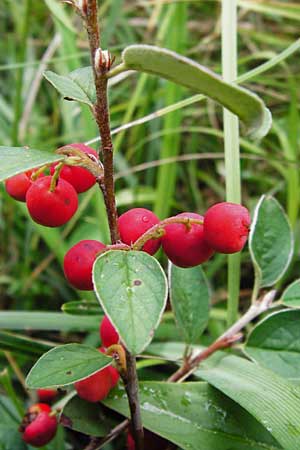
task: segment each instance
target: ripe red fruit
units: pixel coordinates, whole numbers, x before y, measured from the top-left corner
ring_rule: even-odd
[[[69,249],[64,258],[64,272],[67,279],[71,285],[80,290],[93,290],[92,275],[92,270],[94,262],[99,252],[101,252],[105,247],[105,245],[98,241],[94,240],[82,240]]]
[[[229,254],[241,251],[245,244],[249,233],[249,229],[251,221],[250,215],[247,209],[243,206],[238,204],[226,202],[218,203],[207,210],[204,219],[204,236],[207,243],[215,250],[222,253]]]
[[[185,224],[177,223],[176,223],[165,226],[165,234],[162,238],[162,246],[164,251],[172,263],[180,267],[186,268],[196,266],[202,263],[210,258],[215,251],[208,245],[204,239],[203,225],[197,224],[191,224],[188,228]],[[201,220],[204,218],[199,214],[186,212],[177,215],[176,217],[186,217]]]
[[[128,245],[132,244],[142,235],[153,226],[159,223],[159,220],[155,214],[151,211],[144,208],[135,208],[126,212],[119,217],[118,222],[120,237],[123,242]],[[161,244],[161,239],[151,239],[144,245],[143,250],[144,251],[151,255],[155,254]]]
[[[75,189],[77,193],[81,193],[86,191],[92,187],[96,183],[96,179],[94,175],[86,169],[82,167],[76,166],[69,166],[65,165],[60,172],[60,177],[69,182]],[[75,143],[69,145],[76,148],[87,154],[91,154],[98,160],[99,158],[97,152],[92,148],[85,145],[81,143]],[[56,164],[54,164],[50,169],[51,174],[53,174],[55,170]]]
[[[107,396],[110,391],[112,386],[111,373],[108,366],[104,368],[85,379],[79,381],[74,384],[75,388],[79,397],[90,402],[97,402],[103,400]]]
[[[119,340],[119,335],[107,316],[104,316],[104,317],[101,322],[99,331],[101,340],[104,347],[110,347],[111,345],[118,344]]]
[[[22,439],[27,443],[35,447],[41,447],[45,445],[51,441],[56,434],[57,426],[57,420],[55,416],[50,415],[51,409],[49,405],[37,404],[30,407],[21,424],[20,429],[22,433]]]
[[[37,392],[38,397],[39,401],[49,403],[57,396],[57,390],[55,389],[38,389]]]
[[[51,412],[51,408],[48,404],[44,403],[36,403],[28,408],[28,412],[31,413],[48,412],[50,413]]]
[[[29,171],[16,175],[10,178],[5,181],[5,187],[8,194],[16,200],[24,202],[26,201],[26,194],[29,188],[32,184],[31,176],[34,170]],[[45,176],[42,173],[39,177]]]
[[[127,449],[130,450],[135,450],[135,442],[133,438],[131,433],[129,431],[127,434],[127,443],[126,441]]]
[[[50,227],[56,227],[65,224],[76,212],[78,205],[78,198],[75,189],[66,180],[59,179],[54,191],[50,191],[51,176],[46,176],[35,181],[28,190],[26,196],[26,201],[29,213],[34,221],[42,225]]]

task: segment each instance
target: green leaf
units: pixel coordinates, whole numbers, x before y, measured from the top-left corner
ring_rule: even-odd
[[[28,387],[32,389],[63,386],[68,385],[85,378],[94,373],[107,366],[111,363],[112,358],[108,357],[96,349],[85,345],[77,344],[66,344],[52,349],[43,355],[32,368],[27,376],[26,383]]]
[[[249,238],[249,247],[256,274],[260,287],[272,286],[283,276],[287,269],[291,260],[293,252],[293,234],[288,219],[281,206],[273,196],[262,196],[255,210]]]
[[[22,440],[21,435],[18,429],[20,423],[20,419],[18,418],[18,414],[13,405],[10,399],[4,396],[0,396],[0,450],[25,450],[28,448]]]
[[[295,379],[300,379],[300,311],[296,310],[288,310],[274,313],[263,320],[252,330],[245,347],[246,353],[262,366],[268,368],[273,371],[286,378]]]
[[[100,403],[93,403],[82,400],[78,396],[74,396],[66,405],[62,411],[64,419],[64,425],[73,430],[92,436],[102,437],[108,433],[111,427],[106,418]]]
[[[282,296],[281,300],[284,305],[294,308],[299,308],[300,306],[300,279],[297,279],[286,288],[282,295]]]
[[[42,341],[11,333],[0,331],[0,350],[7,350],[11,352],[32,357],[42,354],[52,348],[52,345],[47,342]]]
[[[209,303],[210,297],[208,283],[205,275],[203,269],[199,266],[183,269],[171,264],[170,265],[169,272],[170,296],[172,307],[179,330],[183,334],[186,344],[192,344],[198,341],[207,325],[209,316]]]
[[[58,161],[62,160],[66,157],[57,154],[39,150],[34,149],[30,149],[23,147],[12,147],[0,146],[0,181],[2,181],[13,176],[38,167]]]
[[[201,449],[206,450],[251,450],[276,449],[281,448],[263,427],[245,411],[232,401],[205,383],[201,382],[186,383],[180,384],[156,382],[142,382],[140,386],[140,395],[141,411],[143,424],[146,428],[178,445],[181,449],[197,450]],[[119,388],[118,390],[114,390],[108,398],[104,400],[104,404],[110,408],[128,417],[129,413],[127,400],[123,390]]]
[[[127,349],[134,354],[140,354],[150,342],[163,314],[167,299],[167,282],[165,274],[156,259],[144,252],[114,250],[105,253],[97,258],[93,270],[93,278],[94,286],[99,302],[118,332]]]
[[[0,329],[21,330],[45,330],[68,331],[99,331],[99,318],[97,317],[86,316],[82,317],[68,315],[61,313],[57,313],[37,311],[1,311],[0,318]]]
[[[176,362],[181,360],[185,350],[186,346],[183,342],[152,342],[147,349],[147,354],[158,356],[169,361],[173,361]],[[206,347],[192,345],[191,350],[199,351],[204,349]]]
[[[91,301],[85,300],[81,300],[83,301],[78,301],[68,302],[62,305],[61,309],[65,313],[73,315],[97,315],[98,317],[98,321],[100,321],[103,314],[98,302]]]
[[[246,127],[247,134],[251,134],[254,138],[261,138],[269,131],[271,124],[271,115],[261,99],[251,92],[234,84],[230,84],[226,82],[219,76],[194,61],[189,59],[169,50],[153,46],[143,45],[133,45],[126,48],[123,53],[123,61],[126,68],[157,75],[181,85],[201,93],[213,99],[239,117]]]
[[[216,354],[203,362],[200,367],[195,373],[216,388],[235,401],[257,419],[273,436],[282,446],[286,450],[295,450],[300,448],[300,427],[299,423],[300,411],[300,389],[295,387],[290,383],[274,373],[242,358],[234,356],[225,356],[221,354]]]
[[[68,100],[77,101],[89,105],[91,108],[96,98],[93,76],[91,67],[86,67],[78,69],[65,76],[59,75],[51,71],[44,72],[44,76],[62,95],[64,99]]]

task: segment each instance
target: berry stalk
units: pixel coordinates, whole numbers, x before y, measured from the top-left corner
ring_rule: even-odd
[[[158,239],[163,236],[165,232],[164,229],[167,226],[171,224],[183,224],[189,227],[193,224],[203,225],[203,220],[200,220],[187,217],[170,217],[160,222],[152,227],[146,232],[138,239],[136,241],[133,246],[133,250],[141,250],[148,241],[152,239]]]

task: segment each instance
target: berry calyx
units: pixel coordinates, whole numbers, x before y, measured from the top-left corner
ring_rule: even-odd
[[[115,344],[118,344],[119,340],[119,335],[107,316],[106,317],[105,315],[100,324],[99,332],[102,343],[103,346],[107,348]]]
[[[126,212],[119,217],[118,222],[120,237],[123,242],[128,245],[132,245],[135,241],[153,226],[159,223],[159,220],[155,214],[151,211],[147,209],[143,208],[135,208]],[[142,250],[146,252],[151,255],[154,255],[159,248],[161,244],[161,239],[151,239],[144,245]]]
[[[60,172],[60,178],[61,178],[67,181],[73,186],[77,193],[82,193],[86,191],[92,187],[96,183],[96,179],[94,175],[88,170],[82,167],[78,166],[69,166],[65,165]],[[81,143],[75,143],[69,145],[78,149],[88,155],[92,155],[97,161],[99,158],[97,152],[92,148],[85,145]],[[50,171],[51,175],[54,174],[57,164],[51,165]]]
[[[215,250],[221,253],[229,254],[241,251],[246,243],[249,231],[251,220],[249,212],[244,206],[238,204],[227,202],[222,202],[214,205],[208,209],[204,217],[204,236],[207,243],[210,246]]]
[[[50,403],[57,395],[57,390],[55,389],[38,389],[37,392],[38,398],[40,402]]]
[[[188,225],[179,223],[174,223],[166,226],[164,235],[162,238],[162,246],[164,251],[171,262],[177,266],[184,268],[193,267],[198,265],[208,260],[214,252],[211,246],[208,245],[204,238],[203,225],[193,223]],[[195,213],[186,212],[177,215],[176,217],[187,217],[200,220],[204,218],[200,215]]]
[[[92,273],[93,264],[98,255],[105,247],[105,245],[99,241],[93,240],[82,240],[69,249],[64,258],[63,266],[65,275],[70,284],[74,287],[81,290],[93,290]]]
[[[51,441],[55,435],[57,430],[57,420],[55,415],[51,413],[51,408],[47,405],[39,403],[31,406],[28,410],[20,426],[19,431],[22,432],[22,438],[26,443],[31,445],[35,447],[41,447],[45,445]]]
[[[29,213],[33,220],[39,224],[50,227],[55,227],[60,226],[68,222],[75,213],[78,206],[78,198],[75,189],[66,181],[62,179],[59,179],[53,191],[50,189],[52,177],[50,176],[46,176],[36,180],[29,188],[26,195],[26,202]]]
[[[112,386],[111,373],[108,366],[103,369],[84,379],[79,381],[74,384],[75,389],[79,397],[90,402],[97,402],[103,400],[107,396],[110,391]]]

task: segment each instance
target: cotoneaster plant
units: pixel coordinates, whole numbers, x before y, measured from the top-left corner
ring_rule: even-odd
[[[125,72],[141,72],[162,78],[209,97],[238,117],[249,136],[262,137],[270,128],[270,114],[259,97],[230,80],[226,81],[196,62],[168,50],[153,46],[131,45],[122,52],[120,65],[114,66],[114,58],[108,50],[101,49],[101,36],[98,21],[99,12],[96,0],[65,1],[78,13],[87,31],[91,60],[91,68],[80,68],[68,76],[46,72],[45,76],[66,99],[81,102],[89,107],[98,128],[101,145],[98,152],[84,143],[68,143],[52,152],[14,148],[2,150],[7,194],[26,203],[29,215],[36,223],[48,227],[61,227],[69,223],[64,230],[43,230],[47,239],[60,236],[67,250],[60,260],[69,289],[77,298],[63,305],[65,322],[52,325],[43,322],[43,327],[63,331],[48,340],[37,340],[33,337],[1,334],[0,343],[6,352],[18,344],[32,360],[44,352],[28,373],[26,381],[30,394],[27,404],[37,396],[42,403],[29,406],[20,428],[23,442],[40,448],[55,439],[58,422],[69,428],[61,447],[68,447],[85,433],[83,450],[94,450],[110,443],[113,447],[140,450],[169,448],[214,450],[264,448],[295,450],[300,447],[299,426],[300,408],[297,387],[291,383],[289,369],[280,365],[289,355],[281,355],[282,346],[293,347],[286,336],[295,336],[289,331],[298,317],[286,320],[280,314],[295,314],[289,309],[269,315],[255,328],[251,322],[273,306],[283,308],[283,300],[272,305],[279,285],[287,269],[293,252],[293,240],[288,220],[278,202],[272,196],[263,196],[253,212],[251,222],[249,210],[238,201],[209,202],[208,209],[184,212],[174,206],[171,217],[158,217],[148,204],[123,210],[116,202],[113,152],[108,95],[108,81]],[[217,291],[213,304],[204,270],[211,267],[212,283],[218,276],[218,266],[225,258],[217,254],[229,254],[228,289],[223,290],[231,310],[233,286],[239,295],[239,255],[249,239],[249,255],[246,251],[243,256],[252,260],[254,271],[254,283],[250,308],[233,320],[225,316]],[[102,230],[102,221],[108,220],[110,239],[99,237],[103,242],[86,235],[73,217],[79,207],[87,213],[85,225],[97,222],[89,216],[94,192],[86,193],[95,186],[103,197],[106,215],[101,212],[96,231]],[[244,344],[242,331],[253,330]],[[28,329],[25,316],[19,328]],[[15,387],[6,382],[6,389],[11,393]],[[275,369],[268,367],[276,354]],[[239,352],[229,350],[239,342]],[[14,364],[14,369],[20,380],[19,368]],[[55,322],[56,316],[50,315],[49,322]],[[280,349],[272,348],[280,341]],[[296,326],[292,331],[298,336]],[[232,173],[225,176],[232,180]]]

